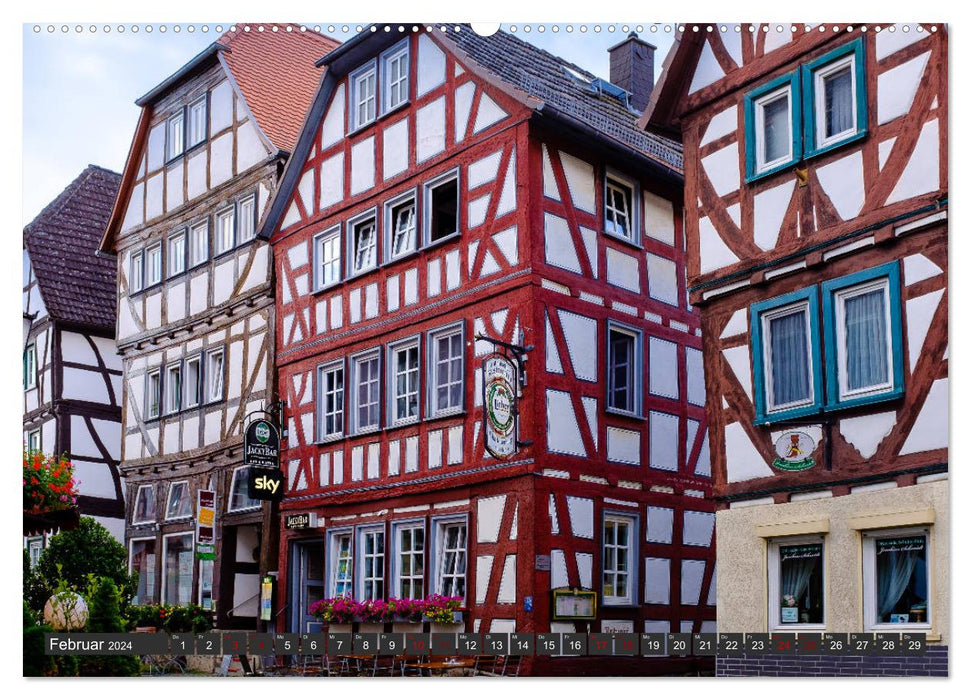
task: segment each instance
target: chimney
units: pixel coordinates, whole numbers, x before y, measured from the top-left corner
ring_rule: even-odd
[[[642,112],[647,106],[654,84],[654,55],[656,47],[638,38],[637,33],[631,32],[627,39],[608,49],[610,57],[610,82],[622,88],[631,94],[631,107],[638,112]]]

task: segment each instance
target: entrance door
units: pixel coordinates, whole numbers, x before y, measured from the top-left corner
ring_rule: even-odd
[[[291,629],[299,633],[317,633],[321,631],[321,621],[309,614],[309,608],[315,602],[325,597],[323,585],[324,557],[323,539],[293,542],[291,553],[291,587],[290,598],[292,602],[291,619]]]

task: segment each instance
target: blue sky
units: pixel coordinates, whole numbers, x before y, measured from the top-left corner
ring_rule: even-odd
[[[23,225],[28,222],[90,163],[122,171],[139,114],[134,102],[218,37],[232,23],[181,25],[176,33],[173,25],[139,25],[136,33],[128,23],[120,33],[116,23],[104,32],[105,25],[83,25],[80,33],[76,24],[28,24],[23,26]],[[607,48],[625,38],[624,26],[629,31],[641,26],[640,36],[658,47],[654,68],[658,71],[672,40],[672,33],[664,31],[666,25],[657,25],[652,34],[651,25],[588,24],[582,33],[579,25],[558,24],[556,33],[548,23],[540,33],[538,24],[516,24],[517,35],[600,76],[609,77]],[[307,24],[343,41],[357,32],[355,23],[331,25],[324,23]]]

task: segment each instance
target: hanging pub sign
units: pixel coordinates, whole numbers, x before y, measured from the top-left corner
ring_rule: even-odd
[[[215,560],[215,490],[199,490],[197,494],[196,533],[196,558],[200,560]]]
[[[517,374],[516,367],[510,359],[504,355],[496,353],[484,358],[482,362],[483,380],[483,420],[484,448],[493,456],[502,460],[516,452],[517,444],[517,427],[516,392]]]
[[[815,463],[811,456],[816,447],[815,443],[809,435],[803,432],[795,431],[787,431],[781,435],[775,443],[775,450],[778,458],[773,461],[773,466],[778,469],[786,471],[801,471],[811,468]]]
[[[278,502],[283,498],[284,473],[279,469],[263,469],[249,466],[247,478],[247,488],[249,498],[258,500]]]
[[[245,433],[243,446],[244,454],[244,464],[254,467],[279,469],[280,463],[280,439],[278,427],[264,418],[250,421]]]

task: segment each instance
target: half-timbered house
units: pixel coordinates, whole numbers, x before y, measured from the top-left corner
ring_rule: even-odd
[[[642,123],[682,134],[685,154],[685,213],[690,301],[701,310],[712,467],[718,500],[718,632],[925,632],[935,654],[946,657],[949,632],[948,574],[947,31],[943,25],[824,26],[742,25],[689,27],[679,36]],[[737,672],[728,660],[721,672]]]
[[[124,406],[121,468],[127,482],[127,539],[132,570],[139,572],[138,602],[197,603],[215,611],[218,627],[239,629],[255,627],[260,573],[275,568],[274,547],[262,545],[264,509],[248,496],[241,452],[242,430],[246,415],[274,403],[272,266],[270,247],[256,237],[257,227],[294,143],[320,74],[313,62],[337,43],[294,25],[237,25],[138,101],[141,113],[102,249],[117,255],[117,342],[124,361]],[[195,557],[197,494],[200,489],[216,491],[215,560]]]
[[[79,482],[78,507],[81,514],[95,518],[118,539],[124,542],[124,493],[119,471],[122,397],[121,362],[114,345],[115,319],[115,271],[113,261],[96,253],[119,186],[121,176],[104,168],[89,166],[23,230],[23,314],[29,325],[24,352],[23,434],[26,449],[51,455],[67,455],[73,464],[75,479]],[[36,562],[44,545],[44,535],[27,539],[32,562]]]
[[[270,238],[276,256],[278,389],[287,406],[286,491],[280,514],[314,514],[314,529],[285,530],[280,541],[280,628],[304,632],[320,629],[308,606],[319,598],[350,595],[358,599],[421,598],[437,593],[462,597],[464,632],[708,631],[714,628],[713,532],[699,319],[686,300],[680,144],[638,129],[635,123],[653,84],[653,47],[632,36],[612,48],[618,86],[504,32],[482,37],[469,28],[391,25],[366,30],[320,60],[326,72],[261,234]],[[482,360],[508,346],[518,346],[518,429],[512,454],[498,459],[485,450]],[[536,658],[532,672],[666,672],[697,660]],[[551,612],[552,589],[595,591],[598,606],[588,621]]]

